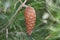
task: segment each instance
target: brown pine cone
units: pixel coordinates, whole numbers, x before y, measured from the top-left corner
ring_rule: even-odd
[[[26,24],[27,34],[30,35],[31,35],[32,32],[35,25],[36,19],[36,13],[34,8],[29,6],[25,9],[25,11],[24,12]]]

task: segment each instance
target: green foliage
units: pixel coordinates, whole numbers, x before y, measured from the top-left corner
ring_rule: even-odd
[[[32,35],[31,34],[33,40],[60,40],[60,0],[29,0],[27,1],[26,5],[28,5],[34,7],[34,9],[36,10],[36,16],[38,16],[36,17],[36,24],[34,29],[32,33]],[[18,9],[19,5],[21,5],[21,3],[16,0],[0,0],[0,31],[2,31],[2,32],[0,32],[0,40],[29,40],[29,39],[26,33],[26,25],[25,25],[24,10],[26,9],[24,7],[20,10],[20,12],[18,12],[18,14],[15,16],[15,18],[12,20],[11,24],[8,26],[8,37],[6,38],[7,34],[6,34],[6,29],[4,31],[1,30],[4,29],[8,23],[8,22],[12,16],[13,16],[16,10]],[[47,19],[44,19],[42,18],[45,13],[48,13],[49,14],[49,17]],[[22,0],[22,2],[25,0]],[[8,6],[8,7],[7,6]],[[7,7],[7,8],[6,8]]]

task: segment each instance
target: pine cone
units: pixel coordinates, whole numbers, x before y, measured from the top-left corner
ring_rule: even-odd
[[[32,32],[35,25],[36,19],[36,13],[34,8],[29,6],[25,9],[24,15],[25,13],[25,18],[26,24],[27,34],[30,35],[31,35]]]

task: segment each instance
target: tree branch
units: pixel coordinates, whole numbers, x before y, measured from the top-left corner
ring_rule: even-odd
[[[9,21],[7,25],[5,25],[7,26],[3,28],[0,32],[0,33],[4,31],[12,22],[12,21],[19,11],[20,11],[27,1],[28,0],[25,0],[19,7],[16,11],[14,15],[13,14]]]

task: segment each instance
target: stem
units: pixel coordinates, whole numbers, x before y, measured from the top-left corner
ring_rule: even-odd
[[[6,40],[8,40],[8,28],[6,28]]]

